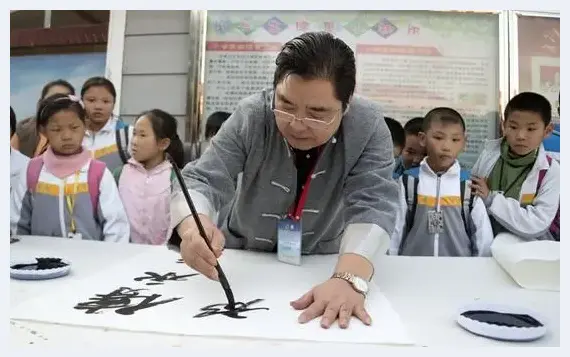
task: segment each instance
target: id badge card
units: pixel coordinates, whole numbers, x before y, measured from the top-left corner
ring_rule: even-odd
[[[442,212],[434,211],[429,211],[428,214],[428,232],[431,234],[438,234],[443,232],[444,225]]]
[[[68,238],[76,240],[81,240],[82,238],[82,237],[81,233],[76,233],[68,232]]]
[[[301,265],[301,241],[302,235],[301,222],[293,220],[289,218],[285,218],[278,221],[277,243],[277,250],[278,260],[285,263],[295,265]]]

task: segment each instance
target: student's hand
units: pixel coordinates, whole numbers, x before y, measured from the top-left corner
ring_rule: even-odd
[[[474,190],[474,195],[481,197],[484,201],[488,196],[490,191],[485,179],[486,178],[482,178],[474,176],[471,178],[471,182],[472,181],[470,186],[472,190]]]
[[[211,220],[209,217],[200,214],[199,216],[209,241],[212,247],[213,251],[209,249],[203,237],[201,236],[197,226],[192,216],[188,217],[181,222],[177,229],[178,233],[181,238],[181,243],[180,247],[181,255],[185,263],[193,269],[213,280],[218,280],[218,275],[215,267],[217,263],[216,259],[221,256],[225,243],[225,239],[222,233]]]
[[[320,323],[322,328],[328,328],[338,319],[339,328],[347,328],[353,314],[366,325],[371,325],[371,319],[364,307],[365,298],[363,294],[359,293],[346,281],[341,279],[331,278],[325,282],[316,286],[297,300],[291,302],[291,306],[297,310],[305,310],[299,317],[298,321],[303,324],[312,320],[317,317],[322,316]]]

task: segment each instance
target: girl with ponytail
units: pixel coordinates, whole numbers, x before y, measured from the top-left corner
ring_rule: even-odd
[[[135,121],[132,143],[132,156],[125,165],[116,169],[114,174],[125,209],[131,225],[131,243],[159,245],[164,244],[170,235],[170,199],[172,183],[175,176],[170,162],[166,158],[167,152],[180,168],[184,163],[184,155],[182,143],[177,133],[177,120],[170,114],[158,109],[154,109],[143,113]]]

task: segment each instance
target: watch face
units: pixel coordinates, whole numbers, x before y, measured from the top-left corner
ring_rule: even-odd
[[[355,289],[363,293],[367,293],[368,291],[368,284],[362,279],[358,277],[354,277],[353,282]]]

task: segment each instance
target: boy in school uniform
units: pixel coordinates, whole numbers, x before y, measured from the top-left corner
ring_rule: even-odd
[[[427,157],[422,160],[419,166],[405,171],[399,180],[401,187],[401,211],[398,216],[395,231],[391,242],[390,255],[423,256],[489,256],[493,236],[490,221],[482,200],[471,195],[468,182],[469,173],[461,168],[457,158],[465,145],[465,122],[458,112],[450,108],[442,108],[432,109],[425,117],[420,137],[422,146],[426,147]]]
[[[417,167],[426,155],[425,149],[421,144],[420,134],[422,130],[423,116],[410,119],[404,126],[405,138],[405,143],[400,156],[396,159],[393,176],[397,180],[404,172],[404,171],[413,167]]]
[[[393,144],[393,148],[394,158],[397,159],[401,154],[405,146],[405,142],[406,138],[405,130],[400,122],[390,117],[385,117],[385,121],[390,131]]]
[[[488,141],[473,168],[472,187],[475,194],[483,199],[491,220],[495,237],[502,233],[510,233],[525,241],[540,240],[559,240],[560,167],[558,162],[546,154],[542,141],[551,134],[553,127],[551,120],[551,106],[548,100],[540,94],[529,92],[523,92],[512,98],[505,108],[503,127],[503,138]]]

